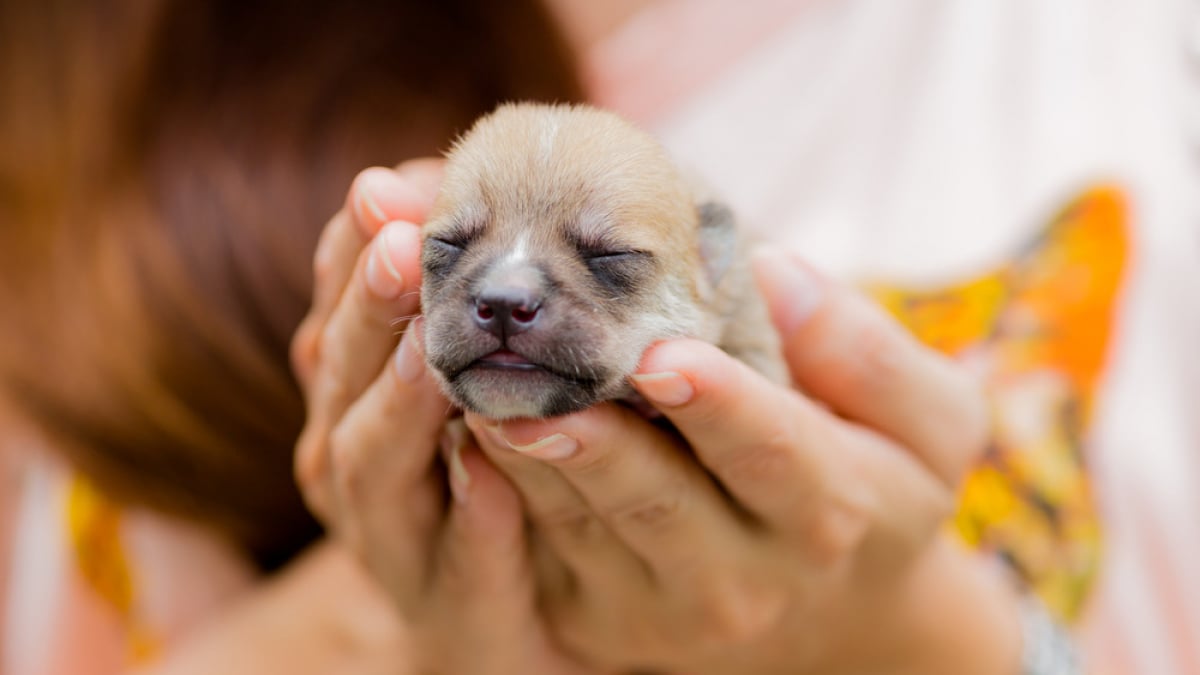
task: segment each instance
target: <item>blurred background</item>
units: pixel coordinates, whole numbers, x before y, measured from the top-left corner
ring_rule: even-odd
[[[994,554],[1076,631],[1099,672],[1200,673],[1200,541],[1193,523],[1200,514],[1200,302],[1200,4],[1192,0],[921,0],[612,0],[277,2],[136,0],[0,0],[0,579],[0,663],[4,673],[107,673],[150,662],[321,536],[292,484],[292,452],[305,410],[288,362],[288,342],[311,300],[311,259],[318,235],[361,168],[439,154],[479,116],[503,101],[587,102],[615,110],[654,133],[680,162],[713,185],[755,235],[863,288],[927,343],[957,358],[983,381],[991,397],[994,433],[987,457],[964,484],[954,528],[967,543]]]

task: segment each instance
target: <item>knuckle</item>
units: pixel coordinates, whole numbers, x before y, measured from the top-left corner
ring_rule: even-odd
[[[297,441],[294,467],[294,476],[301,488],[306,489],[324,478],[325,472],[325,464],[322,460],[323,451],[321,435],[317,431],[311,421],[302,431]]]
[[[342,330],[336,314],[332,319],[319,329],[315,338],[314,353],[316,360],[324,370],[336,372],[342,368],[341,357]]]
[[[821,502],[804,524],[805,557],[809,563],[819,568],[831,569],[852,555],[862,541],[870,523],[869,509],[852,500],[828,497],[818,500]]]
[[[735,450],[722,459],[720,467],[715,467],[720,475],[732,482],[739,484],[767,484],[777,481],[780,475],[785,475],[789,471],[793,456],[791,435],[784,428],[777,428],[768,432],[761,441]]]
[[[701,594],[694,616],[696,635],[705,643],[728,646],[746,644],[765,633],[779,618],[783,604],[778,594],[760,591],[752,592],[748,584],[732,579],[727,579],[717,584],[710,584],[707,591]]]
[[[351,387],[347,378],[347,355],[340,347],[341,343],[339,329],[332,324],[325,327],[321,332],[316,349],[318,368],[314,376],[320,379],[319,387],[325,395],[324,400],[331,402],[345,402]]]
[[[901,338],[900,329],[891,323],[883,316],[871,314],[868,319],[862,321],[853,331],[848,342],[850,352],[853,356],[835,377],[843,393],[877,391],[894,383],[900,376],[905,356],[911,351],[911,345]]]
[[[595,514],[585,509],[572,506],[556,510],[549,511],[540,518],[542,524],[549,532],[553,532],[556,539],[560,539],[577,546],[595,544],[601,539],[605,529],[603,524]]]
[[[611,474],[618,461],[617,454],[603,444],[581,443],[578,451],[571,455],[555,462],[560,468],[574,475],[584,478],[600,476]]]
[[[331,470],[338,489],[343,498],[352,503],[361,495],[366,463],[363,454],[361,444],[357,442],[356,434],[344,424],[337,424],[329,434],[328,449]]]
[[[973,461],[982,455],[989,441],[991,428],[990,419],[990,407],[986,396],[980,383],[959,367],[953,366],[952,370],[955,383],[952,400],[958,409],[954,418],[960,421],[956,426],[956,436],[953,440],[955,444],[969,460]]]
[[[621,505],[611,511],[609,517],[617,526],[659,531],[669,529],[682,519],[686,510],[687,500],[683,489],[677,487],[673,489],[665,489],[656,494],[638,498],[630,503]]]
[[[938,472],[941,478],[949,484],[957,484],[967,470],[983,456],[991,437],[991,409],[983,388],[967,371],[948,359],[936,354],[943,376],[937,379],[943,385],[939,396],[941,411],[928,434],[927,451],[931,456],[940,458]]]
[[[308,507],[319,519],[327,522],[332,516],[328,482],[329,470],[323,436],[310,426],[305,428],[297,442],[297,448],[293,470],[295,480]]]
[[[294,371],[305,379],[315,366],[317,357],[319,332],[314,318],[310,315],[303,320],[297,329],[290,344],[289,351],[290,361]]]

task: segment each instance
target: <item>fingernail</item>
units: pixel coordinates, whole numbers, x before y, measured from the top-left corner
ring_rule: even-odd
[[[399,296],[404,287],[403,277],[395,266],[392,260],[394,233],[393,227],[385,226],[376,238],[365,267],[366,284],[371,291],[381,299],[392,300]]]
[[[513,450],[522,454],[545,460],[554,460],[566,458],[573,454],[578,448],[577,441],[561,433],[556,433],[526,445],[515,444],[504,437],[501,431],[497,428],[496,433],[505,444]]]
[[[462,460],[461,452],[466,440],[467,431],[460,420],[447,423],[439,442],[448,470],[451,493],[457,503],[466,503],[470,484],[470,476]]]
[[[782,331],[786,333],[796,330],[814,314],[824,300],[824,291],[821,279],[806,265],[784,253],[773,249],[761,248],[753,252],[755,275],[759,285],[763,288],[774,323]]]
[[[691,400],[695,392],[693,385],[681,374],[674,372],[662,372],[658,373],[636,374],[630,376],[639,392],[653,403],[670,407],[683,405]]]
[[[386,222],[387,218],[371,188],[369,180],[363,179],[358,186],[356,198],[354,202],[355,214],[360,223],[368,224],[369,218],[373,218],[376,224]]]
[[[498,447],[510,446],[500,429],[499,422],[484,419],[480,421],[479,428],[474,429],[475,433],[486,438],[489,446]]]
[[[418,319],[411,324],[400,342],[394,358],[396,374],[403,381],[410,384],[415,383],[422,375],[425,369],[424,357],[417,345],[417,336],[415,332],[419,327],[417,323]]]

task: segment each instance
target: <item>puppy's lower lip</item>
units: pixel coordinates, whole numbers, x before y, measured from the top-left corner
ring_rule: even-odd
[[[531,362],[523,356],[508,350],[502,349],[491,353],[477,360],[475,365],[481,367],[499,369],[526,370],[541,370],[540,366]]]

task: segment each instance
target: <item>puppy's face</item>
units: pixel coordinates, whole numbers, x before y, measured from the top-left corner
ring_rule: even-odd
[[[452,399],[463,408],[496,418],[559,416],[623,394],[644,349],[659,338],[700,332],[704,318],[698,307],[696,209],[677,174],[652,141],[613,116],[586,109],[536,106],[507,106],[481,121],[451,152],[441,193],[424,231],[422,300],[427,360]]]

